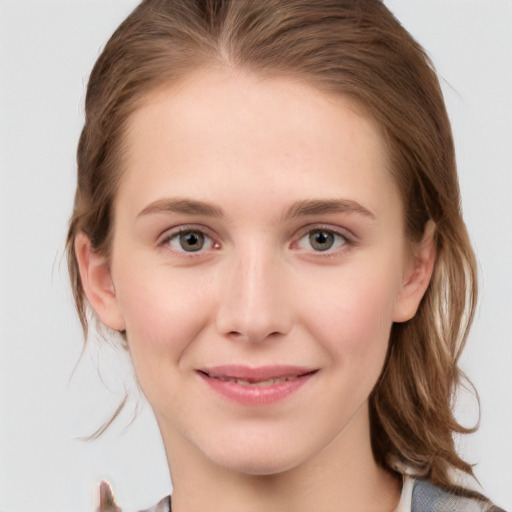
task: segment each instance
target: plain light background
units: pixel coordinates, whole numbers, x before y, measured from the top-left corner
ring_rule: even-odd
[[[109,35],[136,4],[135,0],[0,0],[0,512],[92,512],[97,506],[97,484],[102,479],[109,479],[125,512],[152,505],[171,490],[168,472],[158,431],[147,406],[128,429],[135,400],[99,441],[84,443],[76,438],[92,433],[114,410],[130,383],[130,367],[112,346],[92,342],[71,379],[71,374],[81,352],[82,339],[67,280],[63,246],[75,183],[75,149],[83,118],[83,100],[88,73]],[[512,99],[512,2],[508,0],[387,0],[388,6],[431,55],[441,77],[456,140],[464,211],[481,267],[481,304],[462,364],[481,394],[482,418],[480,432],[461,442],[461,451],[476,465],[476,473],[486,492],[500,505],[512,511]],[[471,423],[471,399],[464,399],[459,409],[460,416]]]

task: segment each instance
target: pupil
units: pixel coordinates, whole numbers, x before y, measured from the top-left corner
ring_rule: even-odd
[[[198,251],[203,248],[204,244],[204,235],[198,232],[187,232],[180,235],[180,244],[183,250],[190,252]]]
[[[334,235],[331,233],[323,231],[316,231],[311,233],[309,237],[311,245],[313,248],[319,251],[325,251],[331,248],[334,244]]]

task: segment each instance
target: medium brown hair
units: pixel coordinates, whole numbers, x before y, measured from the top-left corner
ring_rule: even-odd
[[[326,92],[350,97],[379,125],[389,148],[391,171],[403,197],[407,238],[419,242],[429,219],[435,223],[436,260],[432,280],[414,318],[393,326],[385,368],[370,398],[372,446],[377,463],[390,470],[393,459],[411,467],[433,483],[457,491],[449,473],[454,469],[472,474],[472,469],[455,451],[453,434],[470,432],[458,423],[453,414],[453,398],[462,376],[457,364],[474,312],[477,292],[475,259],[461,213],[459,191],[451,130],[437,76],[426,54],[380,0],[144,0],[118,28],[99,57],[90,76],[85,106],[86,117],[78,148],[78,186],[67,241],[70,277],[80,319],[87,335],[87,308],[74,251],[75,236],[81,231],[90,238],[93,250],[108,256],[112,232],[113,203],[122,174],[123,138],[129,118],[151,91],[176,82],[198,69],[218,64],[257,73],[293,77]]]

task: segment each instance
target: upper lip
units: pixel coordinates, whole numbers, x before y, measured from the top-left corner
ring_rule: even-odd
[[[284,365],[278,365],[254,367],[250,367],[242,365],[223,365],[219,366],[209,367],[199,369],[198,371],[213,378],[223,378],[238,379],[253,382],[290,377],[295,377],[315,372],[318,369],[298,366]]]

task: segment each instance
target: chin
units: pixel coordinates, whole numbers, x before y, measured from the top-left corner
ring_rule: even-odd
[[[286,472],[300,465],[307,459],[307,455],[300,453],[284,453],[268,442],[263,448],[259,447],[233,447],[221,453],[212,453],[208,454],[211,461],[215,464],[231,471],[242,474],[258,476],[270,476]]]
[[[293,469],[298,464],[288,461],[277,460],[274,458],[268,460],[260,458],[257,459],[253,458],[246,460],[240,460],[220,461],[221,465],[227,469],[236,473],[254,476],[271,476],[284,473]]]

